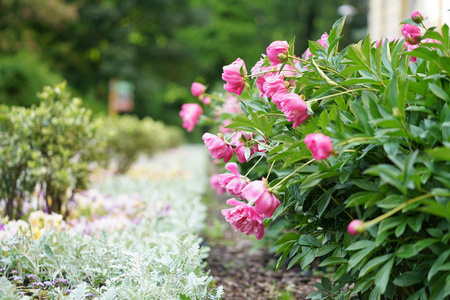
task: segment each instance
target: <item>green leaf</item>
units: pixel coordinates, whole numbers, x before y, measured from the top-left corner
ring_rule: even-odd
[[[372,248],[376,247],[375,242],[368,240],[361,240],[352,244],[346,248],[346,251],[351,251],[358,250],[366,248]]]
[[[361,270],[358,277],[361,277],[365,275],[373,270],[377,267],[382,264],[393,256],[393,254],[388,254],[381,256],[371,259]]]
[[[418,252],[414,246],[410,244],[405,244],[407,245],[402,245],[396,252],[396,256],[402,258],[409,258],[413,256],[417,255]]]
[[[439,161],[450,161],[450,147],[436,147],[438,148],[428,149],[426,151],[429,155],[433,156],[434,160]]]
[[[450,249],[442,253],[441,254],[436,260],[430,269],[427,277],[427,278],[429,282],[438,271],[440,266],[441,266],[445,263],[447,259],[450,254]]]
[[[346,269],[350,270],[357,266],[357,265],[372,253],[375,247],[376,246],[372,246],[361,250],[357,252],[351,256],[348,262],[348,268]]]
[[[318,239],[310,235],[301,235],[298,240],[297,243],[304,246],[309,246],[320,247],[321,245],[321,244]]]
[[[446,93],[443,89],[432,83],[429,83],[429,88],[433,94],[434,94],[438,97],[446,101],[446,102],[450,102],[450,97],[447,92]]]
[[[329,253],[338,247],[336,246],[338,245],[325,245],[321,247],[317,250],[316,256],[321,256],[325,255]]]
[[[44,252],[47,257],[53,260],[55,260],[55,256],[54,253],[48,244],[44,244]]]
[[[301,260],[301,268],[304,269],[311,264],[314,260],[316,256],[316,253],[317,249],[310,249],[304,256]]]
[[[279,245],[283,244],[287,242],[292,242],[298,239],[299,235],[291,232],[285,235],[276,242],[275,245]]]
[[[378,288],[382,295],[386,290],[386,289],[389,279],[394,261],[394,258],[391,258],[377,273],[375,277],[375,284]]]
[[[414,244],[414,248],[419,252],[424,249],[433,244],[440,241],[440,239],[430,238],[426,239],[423,239],[419,241]]]
[[[425,281],[425,277],[423,273],[421,272],[415,272],[411,271],[413,272],[406,272],[400,275],[394,279],[394,284],[398,286],[404,287],[413,285],[417,283],[423,282]]]
[[[348,262],[348,260],[346,258],[336,257],[327,257],[323,262],[319,264],[320,267],[331,266],[345,264],[349,263]]]

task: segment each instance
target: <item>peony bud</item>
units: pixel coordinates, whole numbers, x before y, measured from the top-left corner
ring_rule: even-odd
[[[365,230],[363,223],[361,220],[356,219],[352,221],[351,221],[348,226],[347,229],[348,232],[352,235],[362,234]]]
[[[414,11],[411,15],[411,18],[415,23],[420,24],[424,19],[423,15],[418,11]]]
[[[333,145],[331,140],[330,137],[320,133],[314,134],[316,133],[311,133],[313,134],[309,134],[305,137],[304,142],[309,150],[312,152],[313,156],[316,160],[320,160],[325,159],[329,157],[333,151]]]

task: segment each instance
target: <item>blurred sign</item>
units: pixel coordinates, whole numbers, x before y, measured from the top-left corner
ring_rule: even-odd
[[[129,82],[115,79],[111,79],[109,83],[109,95],[108,99],[109,103],[109,114],[116,114],[119,112],[128,112],[132,110],[134,106],[134,85]]]

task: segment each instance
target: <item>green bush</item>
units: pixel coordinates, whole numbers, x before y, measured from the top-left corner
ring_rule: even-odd
[[[2,106],[0,112],[0,155],[2,159],[0,163],[1,191],[0,197],[6,201],[6,214],[9,218],[20,217],[24,197],[38,186],[44,191],[48,212],[61,212],[64,205],[74,189],[86,187],[89,172],[88,164],[99,158],[104,148],[94,136],[98,125],[91,121],[91,111],[81,107],[81,99],[75,98],[71,99],[69,94],[66,90],[66,84],[62,83],[52,87],[46,86],[38,96],[41,101],[40,105],[29,108]]]
[[[179,145],[184,142],[182,130],[176,127],[164,125],[162,122],[156,121],[148,117],[140,120],[135,116],[126,115],[109,117],[104,120],[103,125],[99,133],[102,138],[105,138],[108,155],[112,162],[116,163],[118,172],[123,173],[127,171],[134,161],[135,162],[140,154],[152,155],[159,151]]]

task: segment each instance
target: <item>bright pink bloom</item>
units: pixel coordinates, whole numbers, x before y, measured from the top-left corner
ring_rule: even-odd
[[[232,157],[234,152],[233,148],[226,142],[224,141],[223,137],[220,137],[209,133],[205,133],[202,137],[206,146],[209,150],[212,157],[216,159],[224,159],[224,162],[228,162]]]
[[[231,224],[238,232],[238,230],[248,235],[254,234],[259,241],[264,235],[264,227],[261,216],[255,211],[255,208],[233,198],[232,199],[227,200],[227,204],[235,206],[229,209],[225,209],[221,211],[227,222]]]
[[[312,152],[314,158],[318,160],[320,160],[325,159],[329,157],[333,151],[333,145],[331,140],[330,137],[320,133],[313,133],[309,134],[305,137],[304,142],[309,150]]]
[[[230,94],[226,96],[226,100],[224,104],[223,105],[223,109],[225,113],[234,114],[242,114],[242,111],[240,106],[239,101],[237,98]]]
[[[186,103],[188,104],[183,104],[181,110],[179,114],[182,118],[183,122],[183,127],[187,129],[188,132],[191,132],[197,123],[200,116],[203,112],[203,111],[200,105],[195,103]]]
[[[278,64],[283,62],[287,59],[289,47],[289,45],[287,41],[274,41],[267,47],[266,52],[268,57],[272,64],[273,65]]]
[[[284,78],[284,76],[280,75],[273,75],[265,78],[265,81],[263,85],[263,89],[265,94],[268,98],[270,98],[276,93],[280,91],[284,91],[287,92],[286,84]]]
[[[421,31],[419,27],[409,24],[404,24],[403,26],[402,33],[405,38],[405,41],[410,44],[416,44],[419,42],[421,35]]]
[[[356,219],[352,221],[348,224],[347,230],[351,235],[355,235],[360,234],[364,232],[363,222],[360,220]]]
[[[197,82],[193,82],[191,86],[191,91],[192,95],[198,98],[200,95],[204,94],[206,90],[206,86],[205,86],[202,84]]]
[[[241,193],[242,189],[248,184],[249,180],[247,177],[240,175],[238,171],[238,167],[236,163],[228,163],[224,168],[232,173],[227,173],[219,174],[219,183],[230,195],[235,196],[242,198]]]
[[[259,150],[258,143],[257,141],[252,138],[256,135],[253,133],[249,134],[242,131],[241,131],[237,133],[232,137],[231,145],[236,146],[235,151],[239,162],[242,163],[245,161],[249,161],[250,158],[254,153],[259,152],[265,152]],[[246,159],[245,154],[247,150],[248,154],[248,156]]]
[[[289,122],[293,122],[293,128],[295,128],[309,118],[308,110],[307,106],[302,97],[297,94],[293,93],[288,93],[282,98],[281,103],[281,110],[284,114]]]
[[[222,195],[225,191],[225,189],[221,186],[219,182],[220,174],[213,174],[210,178],[210,184],[212,189],[216,190],[217,194]]]
[[[244,199],[246,199],[250,205],[254,203],[255,207],[255,211],[265,217],[270,218],[273,214],[275,210],[280,204],[280,202],[275,195],[268,190],[267,184],[265,180],[257,180],[251,182],[243,189],[241,193]]]
[[[285,96],[290,93],[287,92],[287,91],[280,90],[282,91],[280,91],[276,93],[272,96],[271,100],[277,107],[280,111],[282,108],[282,103]]]
[[[230,93],[234,93],[240,96],[245,86],[245,81],[242,73],[240,72],[242,67],[244,75],[247,75],[247,72],[245,64],[243,60],[238,58],[231,64],[223,67],[222,79],[227,82],[224,86],[225,90]]]
[[[411,15],[411,18],[415,23],[420,24],[424,19],[423,15],[418,11],[414,11]]]

